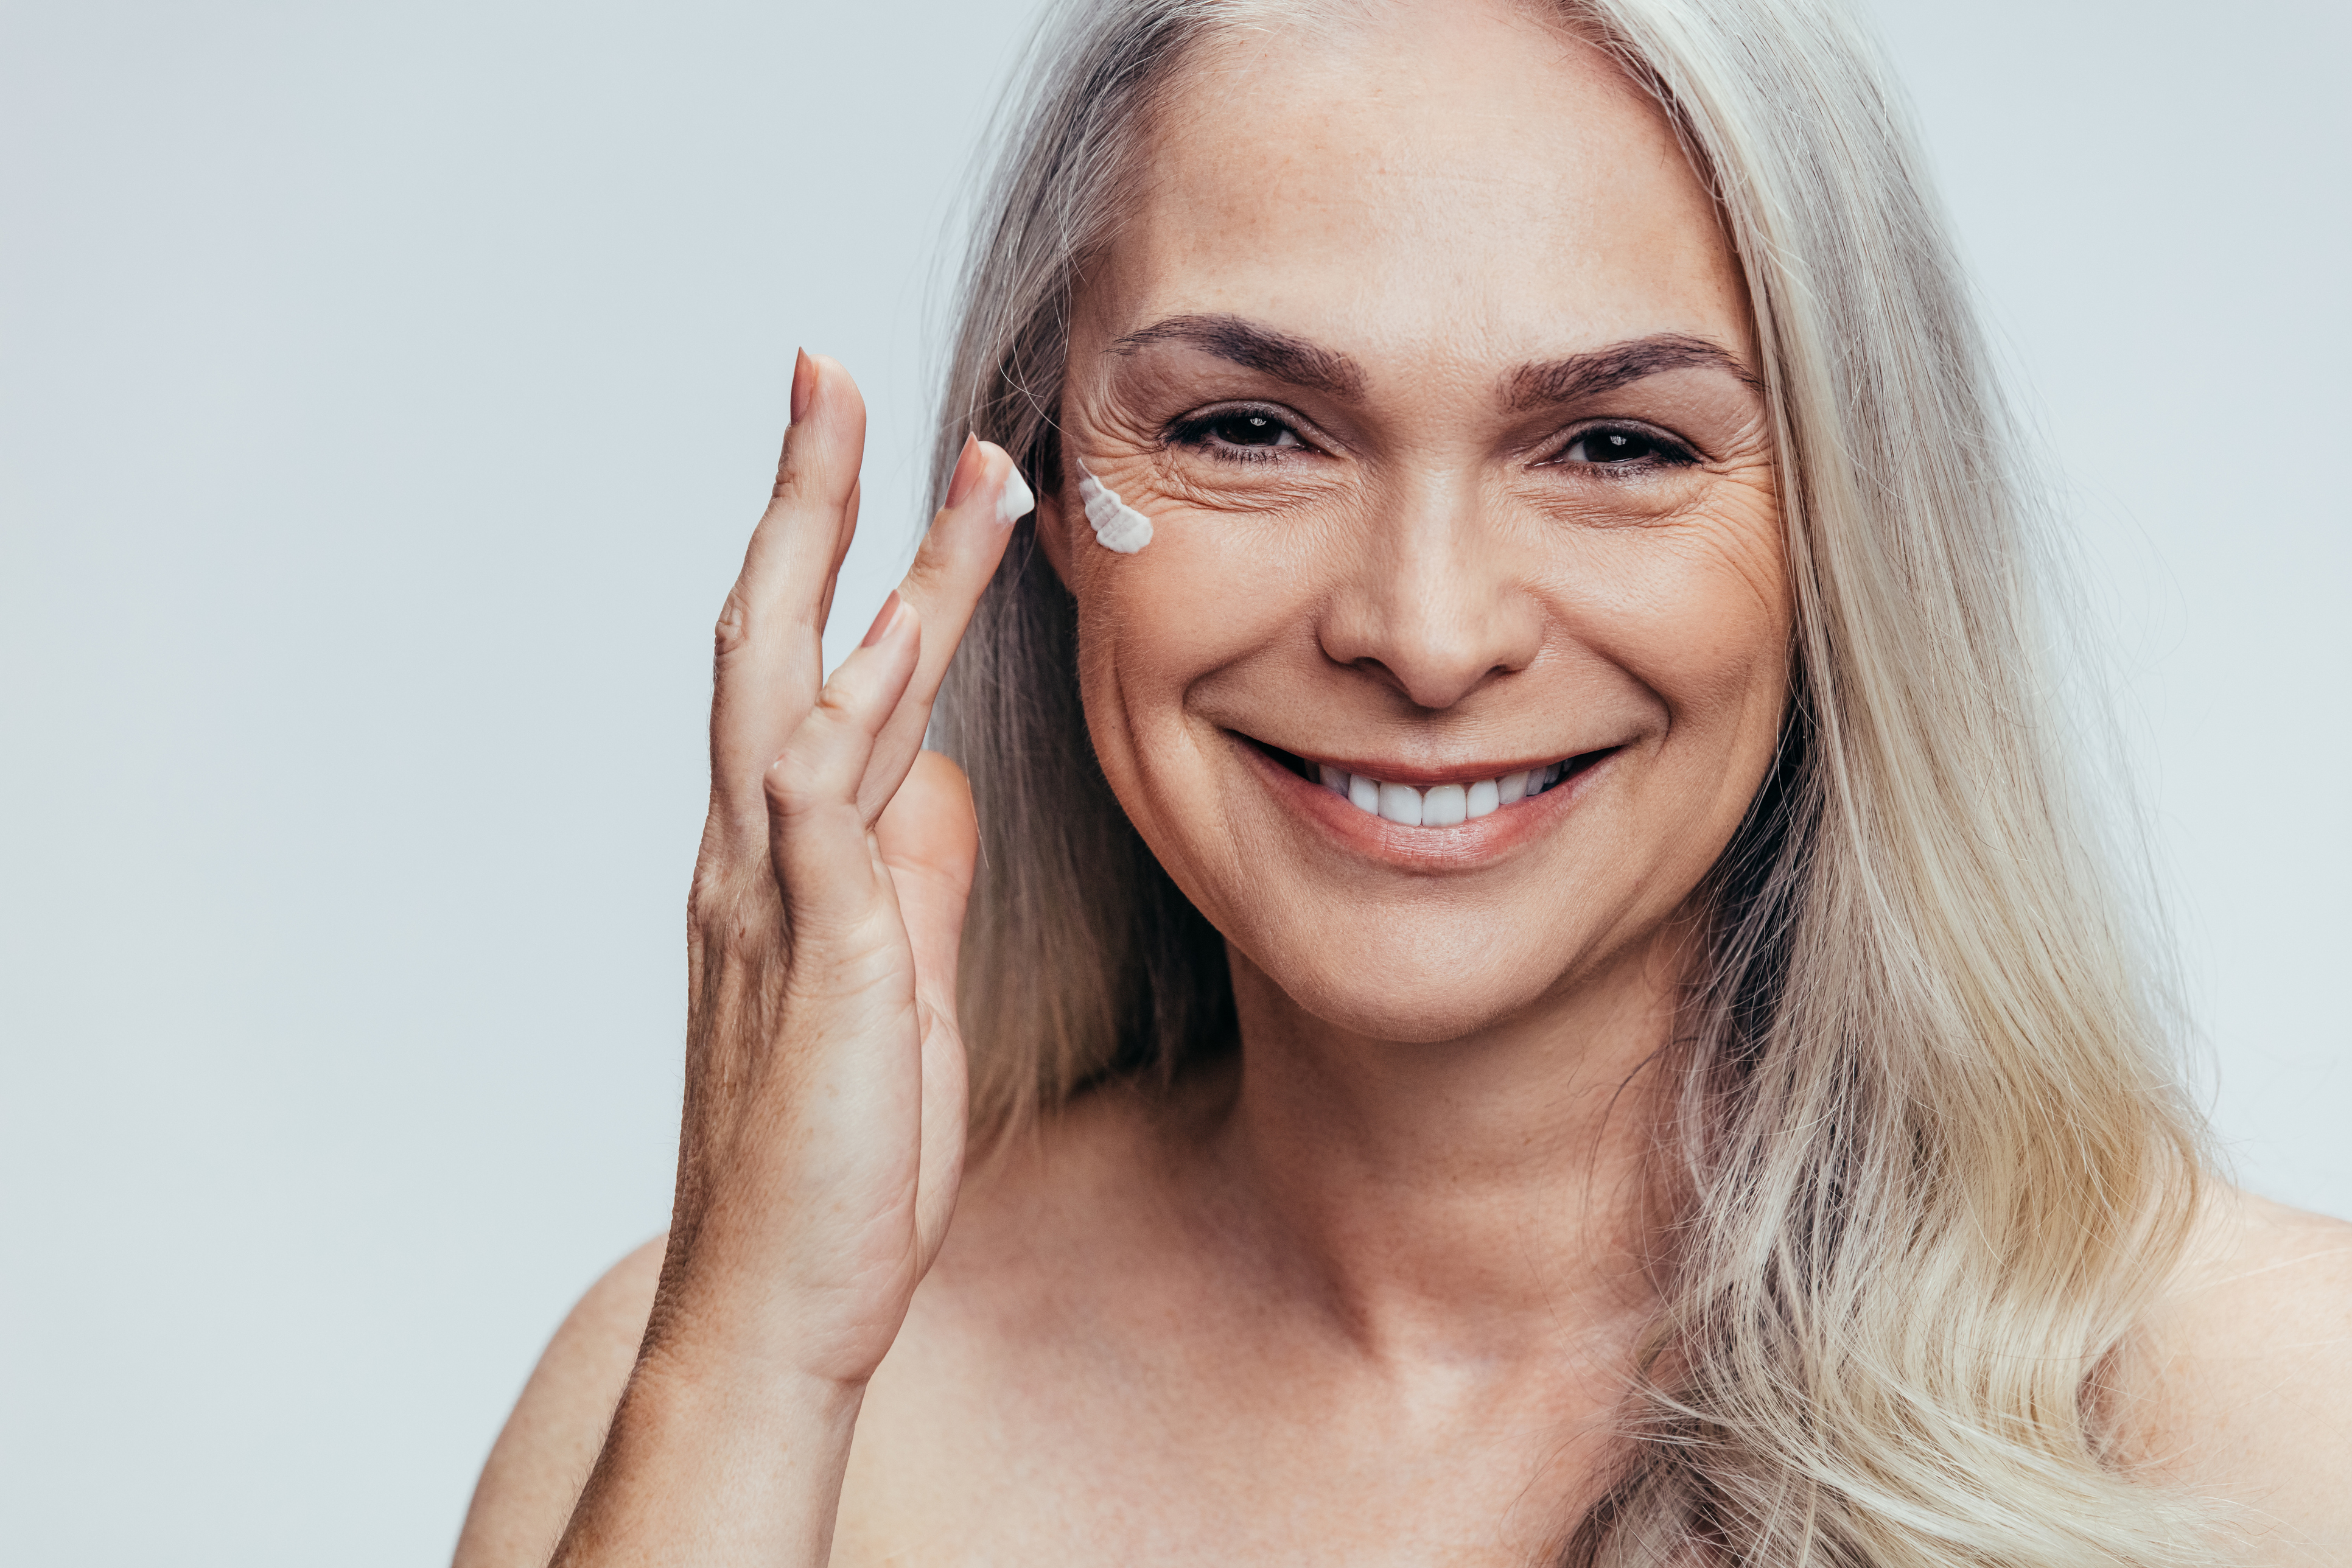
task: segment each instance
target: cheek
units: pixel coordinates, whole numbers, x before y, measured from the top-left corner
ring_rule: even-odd
[[[1786,689],[1790,610],[1778,510],[1766,500],[1744,500],[1697,521],[1627,542],[1626,557],[1607,578],[1617,589],[1595,626],[1594,644],[1658,697],[1669,718],[1668,736],[1705,742],[1708,765],[1759,773],[1764,761],[1733,753],[1769,749],[1775,739]]]
[[[1183,680],[1293,633],[1303,639],[1311,636],[1310,580],[1314,574],[1312,531],[1263,515],[1211,509],[1169,493],[1149,465],[1134,460],[1089,465],[1108,493],[1097,500],[1097,510],[1112,516],[1111,531],[1128,527],[1110,509],[1131,512],[1149,531],[1149,542],[1129,552],[1107,545],[1085,518],[1074,516],[1066,531],[1070,587],[1079,601],[1081,626],[1104,650],[1115,644],[1123,677],[1129,666],[1152,671],[1156,681]]]
[[[1776,721],[1786,670],[1790,608],[1779,516],[1768,489],[1757,495],[1744,485],[1680,516],[1635,526],[1562,530],[1543,592],[1559,620],[1558,645],[1580,659],[1591,658],[1643,689],[1664,713],[1665,731],[1719,731],[1761,702],[1767,721]]]
[[[1100,545],[1082,521],[1069,531],[1071,560],[1068,580],[1079,607],[1081,668],[1091,723],[1127,734],[1154,736],[1181,722],[1183,697],[1193,683],[1237,662],[1295,641],[1304,649],[1313,642],[1312,577],[1306,553],[1264,521],[1199,510],[1138,487],[1120,491],[1151,523],[1150,542],[1130,554]],[[1097,745],[1118,742],[1098,732]]]

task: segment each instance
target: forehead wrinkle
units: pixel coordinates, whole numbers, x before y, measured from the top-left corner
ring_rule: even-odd
[[[1161,342],[1184,343],[1245,368],[1255,370],[1297,385],[1350,400],[1363,395],[1364,371],[1352,357],[1231,314],[1195,314],[1172,317],[1117,339],[1108,352],[1125,356]]]
[[[1726,371],[1752,391],[1762,391],[1762,383],[1739,357],[1710,340],[1687,334],[1662,333],[1549,362],[1522,366],[1506,377],[1502,391],[1507,407],[1524,410],[1594,396],[1659,374],[1686,368],[1712,368]]]

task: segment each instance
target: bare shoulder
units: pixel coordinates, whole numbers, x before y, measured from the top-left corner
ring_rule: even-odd
[[[455,1568],[542,1568],[551,1555],[602,1447],[607,1427],[635,1361],[657,1286],[666,1238],[658,1237],[623,1258],[586,1292],[559,1328],[529,1380],[487,1461],[467,1513],[455,1555]]]
[[[2257,1563],[2293,1564],[2352,1562],[2352,1224],[2303,1212],[2225,1186],[2209,1202],[2188,1260],[2147,1326],[2151,1389],[2141,1434],[2151,1466],[2200,1492],[2221,1497],[2244,1510]]]

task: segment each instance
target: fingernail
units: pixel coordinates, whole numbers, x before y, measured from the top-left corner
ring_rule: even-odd
[[[984,468],[984,458],[979,450],[976,438],[969,433],[951,474],[944,503],[946,508],[954,509],[967,497]]]
[[[860,647],[872,647],[883,637],[895,619],[900,607],[900,595],[894,589],[888,595],[869,629],[861,641]]]
[[[803,348],[796,352],[790,395],[790,421],[796,425],[802,421],[814,394],[817,379],[817,368]]]
[[[1017,467],[1009,468],[1000,496],[996,514],[1000,526],[1008,526],[1034,509],[1034,497]]]

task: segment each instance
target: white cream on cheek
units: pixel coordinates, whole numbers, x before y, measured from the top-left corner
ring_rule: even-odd
[[[1084,510],[1098,543],[1115,552],[1132,554],[1141,550],[1152,538],[1152,525],[1148,518],[1127,503],[1078,461],[1076,466],[1082,477],[1078,489]]]

